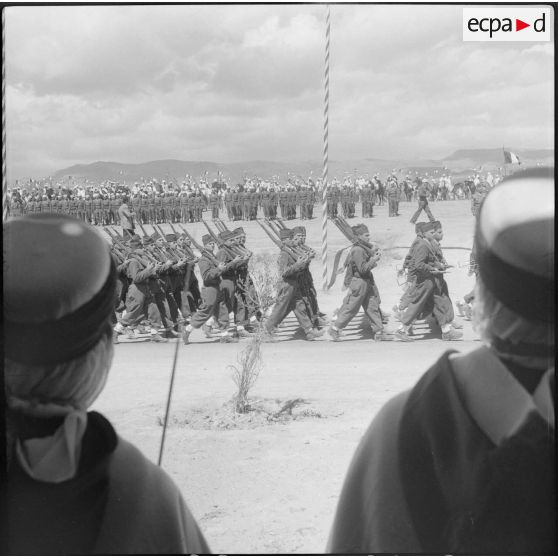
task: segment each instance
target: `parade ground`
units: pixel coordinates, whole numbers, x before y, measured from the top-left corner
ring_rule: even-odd
[[[296,319],[291,314],[279,332],[279,341],[262,345],[264,366],[250,394],[255,406],[273,408],[291,400],[293,409],[273,415],[252,414],[234,418],[229,403],[236,389],[230,368],[249,340],[225,344],[206,338],[200,329],[193,332],[188,347],[180,344],[162,466],[177,484],[206,537],[213,553],[244,554],[324,553],[346,470],[362,435],[381,406],[394,395],[409,388],[445,350],[470,350],[480,343],[469,321],[458,318],[463,325],[463,341],[445,342],[424,323],[415,328],[415,342],[374,342],[366,328],[361,328],[361,315],[351,322],[339,341],[334,342],[326,335],[312,343],[296,337]],[[135,341],[116,344],[114,360],[106,388],[92,408],[108,416],[118,433],[136,445],[148,458],[157,462],[176,342],[158,343]],[[391,312],[403,292],[395,274],[416,234],[409,220],[418,203],[400,202],[400,216],[389,218],[387,205],[375,206],[373,219],[351,218],[350,224],[367,223],[372,237],[385,251],[374,273],[382,299],[382,308]],[[442,245],[447,261],[455,266],[446,277],[455,309],[455,301],[470,291],[475,280],[467,274],[474,224],[468,200],[431,202],[431,209],[444,228]],[[329,292],[322,292],[321,239],[322,231],[321,210],[317,205],[313,221],[286,221],[287,226],[306,225],[307,243],[319,253],[311,266],[321,310],[330,317],[343,300],[342,274]],[[278,250],[255,221],[226,224],[231,228],[242,224],[247,234],[247,246],[256,254],[276,255]],[[349,243],[331,221],[328,225],[329,275],[335,252]],[[206,232],[202,222],[186,226],[199,241]],[[387,328],[393,330],[398,326],[392,315]],[[423,212],[419,221],[427,220]]]

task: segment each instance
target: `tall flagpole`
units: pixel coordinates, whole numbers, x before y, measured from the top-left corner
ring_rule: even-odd
[[[9,210],[8,203],[7,163],[7,149],[6,126],[6,86],[5,63],[5,53],[6,33],[5,25],[6,9],[2,9],[2,14],[2,219],[3,223],[7,219]]]
[[[330,31],[330,7],[328,3],[326,7],[326,40],[325,59],[324,82],[324,125],[323,148],[322,196],[322,276],[323,290],[327,292],[328,286],[327,259],[327,222],[328,218],[327,207],[328,175],[328,131],[329,109],[329,77]]]

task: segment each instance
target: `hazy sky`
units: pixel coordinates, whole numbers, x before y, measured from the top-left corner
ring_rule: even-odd
[[[44,176],[73,164],[102,160],[135,163],[159,159],[203,160],[219,162],[258,160],[294,161],[321,160],[323,148],[323,87],[326,8],[322,5],[98,6],[16,7],[6,8],[6,100],[9,179],[27,176]],[[441,158],[460,148],[491,147],[554,147],[554,43],[463,43],[461,5],[331,5],[329,156],[337,160],[408,157]]]

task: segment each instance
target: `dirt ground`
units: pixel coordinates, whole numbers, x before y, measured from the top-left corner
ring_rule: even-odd
[[[463,321],[464,340],[450,343],[430,336],[412,343],[374,342],[360,330],[360,316],[352,321],[339,343],[325,338],[310,342],[293,338],[297,323],[291,314],[280,332],[280,341],[263,345],[264,367],[251,394],[257,406],[276,410],[287,400],[303,399],[284,420],[264,420],[260,414],[240,421],[231,420],[230,401],[236,388],[228,367],[248,341],[224,344],[205,338],[199,329],[191,335],[191,345],[180,347],[162,465],[178,485],[214,553],[243,554],[324,553],[346,469],[360,439],[379,408],[398,392],[408,389],[445,349],[469,350],[479,344],[470,322]],[[144,343],[121,343],[115,347],[115,358],[107,385],[94,407],[112,421],[118,433],[139,447],[152,461],[157,461],[175,346],[175,342],[160,344]],[[474,280],[466,274],[474,223],[468,200],[430,203],[434,214],[444,224],[446,260],[457,266],[446,276],[453,300],[471,290]],[[401,202],[399,217],[388,218],[386,206],[375,206],[375,218],[351,219],[351,224],[366,222],[373,238],[386,248],[411,245],[415,229],[409,222],[417,202]],[[388,250],[374,273],[382,298],[382,307],[389,312],[402,292],[396,281],[396,266],[401,264],[406,249]],[[319,257],[311,267],[318,291],[320,308],[330,316],[343,300],[342,276],[328,293],[321,292],[322,272]],[[255,222],[241,222],[248,235],[247,246],[256,253],[278,251]],[[320,253],[321,217],[309,221],[290,221],[290,225],[304,224],[307,228],[307,243]],[[332,223],[328,224],[329,272],[335,251],[348,244]],[[187,226],[198,240],[205,231],[200,223]],[[391,317],[389,328],[397,327]]]

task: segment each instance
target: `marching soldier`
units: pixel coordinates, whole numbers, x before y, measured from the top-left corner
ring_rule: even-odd
[[[463,334],[452,327],[453,311],[449,297],[444,296],[444,285],[441,277],[447,266],[440,261],[432,241],[437,237],[437,225],[433,222],[427,222],[422,225],[423,238],[417,242],[410,268],[416,279],[416,286],[412,298],[400,317],[401,325],[396,334],[399,339],[407,341],[412,340],[409,336],[409,331],[413,323],[420,315],[432,312],[442,331],[442,339],[449,341],[459,340]]]
[[[182,292],[180,296],[181,302],[180,309],[182,314],[187,322],[192,314],[197,310],[201,303],[201,295],[198,280],[195,271],[195,266],[197,259],[188,262],[184,270],[182,286]],[[185,233],[177,236],[176,243],[179,250],[183,250],[187,253],[191,253],[191,242]]]
[[[131,238],[129,242],[130,251],[125,270],[129,280],[129,286],[126,298],[126,312],[120,319],[113,329],[116,335],[126,333],[128,337],[135,338],[134,326],[138,326],[144,321],[149,321],[149,306],[153,299],[150,283],[156,280],[159,266],[152,264],[147,264],[146,255],[142,247],[141,238],[136,235]],[[152,325],[150,331],[151,335],[150,339],[155,342],[166,342],[167,340],[160,336],[156,328]]]
[[[249,259],[252,253],[248,253],[248,257],[244,258],[237,266],[235,279],[237,304],[235,315],[235,322],[247,330],[252,327],[252,323],[258,320],[261,316],[254,285],[249,272]],[[234,235],[234,242],[241,250],[245,251],[246,233],[242,227],[238,227],[232,231]]]
[[[380,309],[380,295],[371,270],[376,266],[380,258],[379,250],[374,251],[360,244],[356,244],[352,247],[347,260],[344,284],[349,290],[340,309],[336,320],[329,330],[330,337],[335,341],[339,339],[341,330],[346,327],[351,320],[358,312],[362,308],[371,325],[375,341],[390,341],[394,339],[393,334],[385,331],[383,321],[382,313]],[[363,223],[352,227],[353,233],[365,244],[370,245],[370,235],[367,227]]]
[[[218,322],[220,304],[223,300],[223,294],[220,287],[222,273],[228,271],[227,264],[218,261],[215,256],[214,252],[216,245],[212,235],[206,234],[201,238],[205,249],[198,263],[201,276],[203,281],[202,298],[202,303],[195,313],[191,316],[190,323],[184,327],[182,338],[184,344],[189,344],[189,339],[193,330],[201,327],[210,322]],[[222,335],[221,340],[226,341],[231,340],[226,330]]]
[[[423,210],[425,211],[430,221],[434,221],[435,219],[429,207],[428,202],[428,191],[425,180],[417,179],[421,181],[420,182],[417,188],[416,193],[418,200],[418,209],[413,215],[410,221],[413,225],[417,220]]]
[[[393,308],[396,316],[399,320],[401,317],[401,312],[405,310],[414,297],[416,289],[416,270],[412,264],[414,260],[415,252],[417,247],[421,242],[423,238],[423,227],[426,223],[420,222],[415,224],[415,229],[416,237],[413,241],[409,250],[404,260],[402,267],[397,274],[403,277],[406,273],[406,289],[402,296],[398,305]]]
[[[291,229],[281,229],[280,238],[283,244],[278,262],[281,281],[278,288],[277,299],[270,316],[266,322],[265,328],[270,340],[273,340],[273,330],[293,311],[309,342],[321,336],[322,332],[315,329],[309,315],[309,308],[303,297],[301,282],[301,276],[309,265],[310,257],[306,255],[295,257],[293,250],[300,241],[300,234],[296,239]]]
[[[317,297],[317,293],[309,266],[302,272],[301,282],[303,294],[307,302],[310,317],[315,328],[319,330],[326,324],[326,315],[319,310]],[[306,251],[310,259],[315,258],[315,251],[305,244],[306,238],[306,228],[302,226],[293,227],[293,236],[297,241],[297,245]]]
[[[216,253],[216,259],[226,265],[221,274],[221,279],[220,288],[223,296],[222,297],[220,316],[220,323],[229,323],[229,327],[234,327],[236,315],[240,313],[238,307],[242,300],[237,299],[236,294],[238,290],[237,281],[237,270],[246,260],[239,255],[233,255],[234,246],[236,242],[235,238],[237,234],[230,231],[224,231],[218,235],[223,243]],[[238,329],[243,329],[240,325]]]

